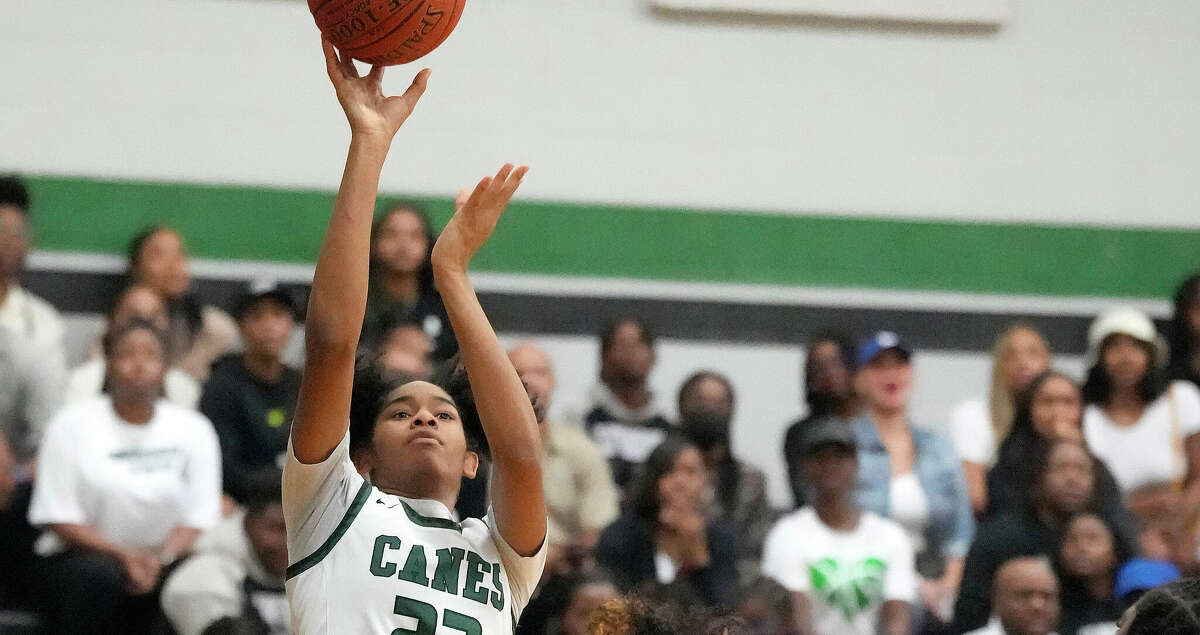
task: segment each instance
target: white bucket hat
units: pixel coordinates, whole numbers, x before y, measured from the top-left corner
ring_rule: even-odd
[[[1118,307],[1102,312],[1092,323],[1088,331],[1089,358],[1093,363],[1098,360],[1101,345],[1105,339],[1114,334],[1122,334],[1151,345],[1155,350],[1155,360],[1158,365],[1165,365],[1168,349],[1165,339],[1158,333],[1152,320],[1142,311],[1129,307]]]

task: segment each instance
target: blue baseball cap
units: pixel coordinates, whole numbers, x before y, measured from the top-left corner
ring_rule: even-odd
[[[911,350],[904,344],[896,333],[889,331],[879,331],[867,339],[862,341],[858,347],[856,358],[859,367],[865,366],[885,351],[894,350],[899,351],[907,361],[911,356]]]
[[[1180,578],[1181,574],[1178,568],[1170,562],[1140,558],[1135,558],[1130,560],[1119,569],[1115,577],[1114,588],[1114,594],[1119,599],[1123,599],[1132,593],[1149,590],[1174,581]]]

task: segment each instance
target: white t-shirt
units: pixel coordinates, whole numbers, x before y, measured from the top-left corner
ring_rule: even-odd
[[[399,497],[375,489],[358,474],[348,456],[348,434],[324,462],[308,465],[298,462],[289,444],[283,479],[283,504],[288,533],[289,565],[286,586],[295,632],[302,634],[381,633],[406,632],[445,635],[511,633],[540,578],[545,560],[545,542],[536,554],[523,558],[504,541],[490,516],[483,520],[470,518],[459,524],[440,501]]]
[[[1177,381],[1172,383],[1169,389],[1147,407],[1138,421],[1131,426],[1120,426],[1112,422],[1104,411],[1097,405],[1088,405],[1084,415],[1084,433],[1089,449],[1105,462],[1123,491],[1128,492],[1146,485],[1172,482],[1183,477],[1186,471],[1186,462],[1182,454],[1183,441],[1188,437],[1200,432],[1200,390],[1190,382]]]
[[[900,475],[893,475],[890,481],[890,518],[901,526],[908,536],[914,552],[921,552],[925,546],[925,532],[929,524],[929,513],[928,498],[915,472],[911,471]]]
[[[822,523],[813,508],[806,507],[780,518],[767,535],[763,552],[763,574],[792,592],[803,593],[810,599],[813,631],[822,634],[846,634],[873,635],[878,632],[877,624],[881,607],[887,601],[916,602],[918,584],[913,550],[903,529],[897,523],[868,512],[862,512],[858,525],[853,531],[833,531]]]
[[[949,414],[949,435],[960,460],[977,464],[990,468],[995,463],[997,451],[994,432],[991,423],[991,416],[985,401],[978,399],[961,402]]]
[[[203,530],[214,526],[220,518],[221,468],[218,440],[210,422],[200,414],[159,400],[151,420],[144,424],[129,424],[117,416],[107,396],[66,407],[51,421],[38,456],[38,471],[28,518],[33,525],[62,523],[87,525],[99,531],[106,539],[126,548],[159,549],[174,527],[184,526]],[[36,545],[39,553],[46,555],[62,550],[62,544],[52,532],[45,532]]]

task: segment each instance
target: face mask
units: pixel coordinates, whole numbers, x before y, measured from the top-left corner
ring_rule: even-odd
[[[730,417],[724,413],[707,409],[701,409],[692,413],[681,422],[681,432],[685,435],[702,450],[707,450],[717,445],[728,445],[730,432]]]

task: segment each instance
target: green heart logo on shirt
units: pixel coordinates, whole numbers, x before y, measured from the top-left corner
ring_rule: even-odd
[[[876,604],[882,600],[884,575],[888,566],[879,558],[870,558],[854,562],[841,562],[833,558],[824,558],[809,567],[811,582],[816,595],[828,605],[838,609],[849,622],[865,609]]]

